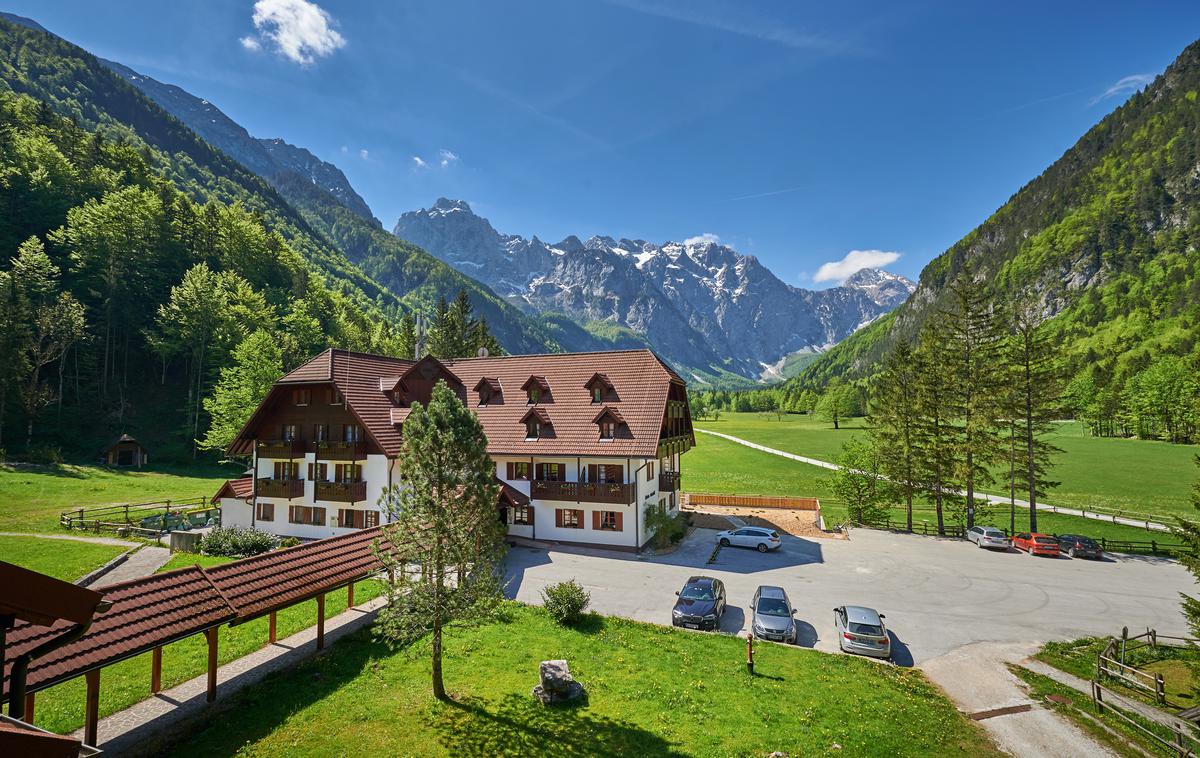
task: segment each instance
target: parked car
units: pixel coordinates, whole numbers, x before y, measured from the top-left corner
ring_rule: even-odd
[[[1103,552],[1099,544],[1089,537],[1078,535],[1059,535],[1057,538],[1059,551],[1073,557],[1099,559],[1103,558]]]
[[[980,548],[996,548],[1007,549],[1010,544],[1008,537],[1000,530],[994,527],[986,526],[974,526],[967,530],[966,535],[967,539],[975,544]]]
[[[726,593],[723,583],[717,579],[705,576],[694,576],[689,578],[681,591],[676,592],[678,598],[672,611],[672,625],[695,629],[716,630],[726,609]]]
[[[735,546],[756,548],[760,552],[766,552],[780,547],[782,543],[781,539],[777,531],[768,528],[747,526],[731,530],[721,531],[717,536],[720,545],[727,547],[731,545]]]
[[[840,606],[834,609],[835,619],[835,628],[838,636],[839,646],[842,651],[886,659],[891,656],[890,639],[883,621],[885,617],[874,609],[858,606]]]
[[[1058,556],[1059,552],[1058,541],[1054,536],[1040,533],[1020,533],[1013,537],[1012,545],[1015,549],[1026,551],[1029,555]]]
[[[797,626],[793,617],[795,612],[786,593],[782,588],[774,586],[760,586],[755,592],[751,607],[752,617],[751,627],[754,637],[794,644],[797,640],[798,633]]]

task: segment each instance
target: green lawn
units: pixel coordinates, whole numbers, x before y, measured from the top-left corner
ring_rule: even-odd
[[[115,503],[135,503],[213,495],[224,480],[236,475],[237,467],[199,464],[191,468],[156,468],[140,471],[88,465],[20,465],[0,464],[0,531],[49,532],[59,530],[58,515],[63,510]]]
[[[834,499],[826,480],[833,474],[829,470],[763,452],[723,439],[699,433],[695,447],[682,457],[682,478],[684,491],[752,495],[820,497],[827,526],[831,528],[846,520],[846,507]],[[1056,534],[1077,533],[1099,538],[1142,541],[1154,539],[1170,542],[1176,541],[1171,535],[1130,526],[1118,525],[1081,517],[1049,513],[1039,511],[1039,530]],[[991,506],[988,514],[980,521],[1007,529],[1009,525],[1008,509],[1003,506]],[[1017,531],[1028,529],[1028,509],[1017,508]],[[929,510],[913,514],[916,522],[925,519],[934,524],[936,516]],[[892,520],[903,521],[903,511],[894,510]]]
[[[0,536],[0,560],[17,565],[66,581],[73,582],[103,565],[125,551],[124,547],[67,540],[40,539],[35,537],[20,537]]]
[[[445,678],[454,702],[441,704],[430,696],[428,642],[392,652],[366,629],[335,644],[328,654],[272,676],[220,704],[221,712],[208,714],[171,734],[174,744],[160,751],[167,756],[320,756],[332,755],[581,756],[764,756],[777,749],[791,755],[998,755],[980,729],[964,718],[920,672],[851,657],[764,643],[756,649],[756,676],[745,672],[745,640],[729,636],[693,633],[610,617],[590,616],[576,630],[556,626],[541,609],[509,603],[498,622],[452,628],[445,643]],[[586,703],[572,707],[543,707],[531,698],[540,660],[564,657],[587,692]]]
[[[103,669],[101,676],[100,718],[130,706],[150,696],[151,653],[147,653]],[[84,678],[80,677],[37,693],[36,726],[60,733],[67,733],[82,726],[85,700]],[[203,635],[196,635],[164,647],[162,682],[164,690],[204,673],[207,665],[207,647]],[[264,617],[235,627],[223,626],[219,633],[219,662],[224,664],[253,652],[268,643],[268,619]],[[311,600],[279,612],[277,619],[277,636],[281,639],[316,624],[316,600]],[[161,571],[196,564],[208,566],[233,559],[177,553]],[[382,593],[380,584],[372,579],[356,584],[355,603],[360,604]],[[346,591],[338,591],[327,596],[325,616],[329,618],[346,610]]]
[[[1160,441],[1102,438],[1087,435],[1081,423],[1071,422],[1058,425],[1048,439],[1062,449],[1051,475],[1062,483],[1045,498],[1051,504],[1078,508],[1099,507],[1166,516],[1195,514],[1189,503],[1190,486],[1200,475],[1192,460],[1200,448],[1193,445],[1175,445]],[[832,424],[804,415],[785,415],[781,418],[757,413],[726,413],[717,421],[708,420],[696,422],[697,427],[732,435],[787,452],[832,462],[846,438],[864,433],[863,419],[851,419],[841,424],[842,429],[834,431]],[[988,491],[994,494],[1007,494],[1001,486]]]

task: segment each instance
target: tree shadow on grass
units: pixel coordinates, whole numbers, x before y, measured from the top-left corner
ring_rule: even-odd
[[[586,700],[581,704],[544,706],[530,695],[508,694],[495,704],[471,697],[446,703],[432,723],[442,744],[450,754],[468,756],[529,756],[550,755],[582,758],[601,755],[682,756],[668,741],[635,725],[586,712]]]

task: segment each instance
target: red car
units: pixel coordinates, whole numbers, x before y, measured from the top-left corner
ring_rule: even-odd
[[[1020,533],[1013,537],[1012,542],[1014,548],[1025,551],[1031,555],[1059,556],[1059,546],[1058,541],[1054,536],[1040,533]]]

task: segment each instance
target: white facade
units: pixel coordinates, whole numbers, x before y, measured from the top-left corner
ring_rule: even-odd
[[[532,487],[529,479],[508,477],[508,463],[530,464],[530,476],[536,476],[536,464],[554,463],[561,464],[565,483],[576,484],[585,479],[588,465],[620,466],[622,484],[635,484],[632,503],[589,502],[580,495],[579,501],[531,496],[532,524],[515,524],[513,509],[508,514],[508,534],[515,536],[546,541],[611,546],[632,551],[645,544],[652,535],[645,527],[646,507],[661,504],[673,514],[678,510],[678,493],[659,490],[659,478],[666,465],[672,471],[679,471],[679,458],[677,454],[669,458],[566,457],[560,456],[495,456],[496,476],[524,495],[530,496]],[[308,478],[308,467],[316,461],[312,452],[295,458],[303,485],[303,495],[294,498],[258,496],[258,502],[274,504],[273,520],[267,521],[254,517],[255,506],[237,497],[221,498],[222,524],[226,526],[253,526],[280,536],[315,539],[350,533],[357,529],[338,526],[338,512],[342,509],[376,512],[379,525],[388,521],[378,502],[389,485],[401,482],[396,460],[378,454],[368,455],[360,461],[365,489],[365,499],[354,504],[316,499],[316,482]],[[325,507],[325,516],[321,525],[289,522],[289,506]],[[596,528],[596,513],[620,513],[621,529]],[[560,510],[581,511],[578,528],[557,525],[556,513]],[[255,476],[271,480],[277,459],[258,458]],[[329,468],[327,475],[332,479],[335,461],[323,461]],[[648,476],[649,464],[653,464],[653,476]]]

